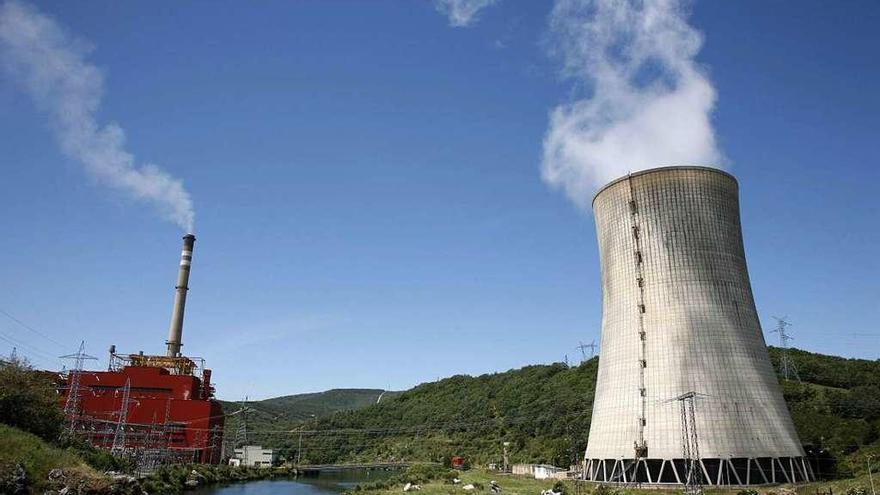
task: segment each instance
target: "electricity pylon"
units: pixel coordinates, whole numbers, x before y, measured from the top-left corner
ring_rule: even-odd
[[[124,453],[126,441],[127,415],[130,403],[130,379],[127,379],[123,391],[123,396],[120,408],[116,430],[111,450],[111,454],[115,456],[119,456]]]
[[[690,391],[673,399],[679,403],[681,422],[681,439],[683,458],[685,463],[684,484],[684,494],[689,495],[703,495],[703,479],[702,464],[699,451],[699,443],[695,418],[695,400],[700,394]]]
[[[78,426],[79,421],[80,403],[80,375],[83,369],[85,360],[97,360],[96,357],[85,354],[84,349],[84,341],[81,341],[78,351],[74,354],[60,356],[61,359],[70,359],[74,362],[73,367],[68,370],[67,391],[67,398],[64,409],[64,413],[67,424],[64,431],[69,435],[74,434]]]
[[[781,351],[780,366],[783,377],[787,380],[795,379],[800,382],[801,381],[796,368],[788,352],[788,342],[794,339],[788,334],[786,328],[792,325],[787,320],[787,316],[780,317],[772,316],[777,322],[777,327],[771,332],[779,334]]]

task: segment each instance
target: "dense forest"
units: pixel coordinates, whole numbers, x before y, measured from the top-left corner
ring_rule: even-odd
[[[502,442],[509,442],[510,461],[544,462],[564,466],[578,461],[586,446],[598,357],[573,368],[563,364],[539,365],[476,377],[457,376],[421,385],[376,404],[357,410],[341,412],[291,428],[291,433],[260,433],[257,428],[251,439],[280,449],[289,457],[300,455],[309,462],[334,462],[358,459],[417,460],[441,460],[453,454],[465,456],[474,463],[501,462]],[[849,359],[791,350],[790,355],[797,368],[800,380],[782,381],[783,391],[802,441],[812,453],[838,462],[826,462],[823,468],[826,474],[858,472],[860,468],[852,461],[867,452],[880,452],[880,361]],[[772,364],[778,369],[780,354],[778,349],[770,348]]]
[[[221,401],[224,411],[227,415],[225,426],[225,437],[234,441],[244,416],[240,412],[243,408],[247,409],[248,430],[258,431],[291,429],[301,427],[306,422],[326,417],[338,412],[359,409],[375,404],[381,396],[384,401],[398,393],[376,389],[332,389],[322,392],[298,394],[278,397],[257,401],[237,402]]]

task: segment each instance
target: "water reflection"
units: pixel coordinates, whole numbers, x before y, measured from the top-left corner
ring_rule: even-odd
[[[350,488],[361,482],[379,480],[390,476],[394,472],[383,470],[341,470],[323,472],[318,475],[305,476],[294,479],[281,479],[256,481],[219,486],[208,487],[193,491],[188,493],[194,495],[319,495],[338,494],[345,490]]]

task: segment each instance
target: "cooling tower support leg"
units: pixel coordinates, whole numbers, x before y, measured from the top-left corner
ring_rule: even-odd
[[[667,485],[684,485],[685,493],[691,493],[695,480],[700,482],[699,489],[710,487],[764,486],[785,483],[799,483],[815,481],[815,477],[805,457],[786,457],[784,458],[743,458],[659,459],[589,459],[584,474],[585,480],[599,483]]]

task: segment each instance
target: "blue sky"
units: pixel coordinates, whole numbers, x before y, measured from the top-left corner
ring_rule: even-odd
[[[38,2],[35,7],[93,47],[87,59],[104,73],[104,93],[96,118],[125,128],[128,151],[182,179],[195,204],[197,238],[184,336],[184,353],[207,358],[222,398],[263,397],[340,387],[402,388],[457,373],[476,374],[579,357],[578,342],[598,340],[601,316],[597,249],[592,218],[541,179],[542,144],[551,110],[579,96],[578,84],[564,77],[547,30],[552,2],[502,1],[486,8],[466,27],[453,27],[431,2],[263,2],[259,8],[236,2],[192,2],[181,5],[98,1],[86,3]],[[705,36],[697,58],[718,93],[711,121],[728,169],[739,178],[746,250],[759,313],[768,331],[774,315],[789,315],[797,348],[876,360],[880,352],[877,188],[880,184],[877,117],[880,112],[877,25],[880,7],[876,2],[703,2],[694,3],[689,23]],[[0,307],[48,337],[41,336],[0,315],[3,355],[13,342],[40,367],[60,366],[54,356],[74,351],[81,338],[105,367],[107,346],[114,343],[122,351],[163,353],[182,231],[148,206],[99,183],[59,149],[45,116],[8,76],[0,77],[0,226]]]

